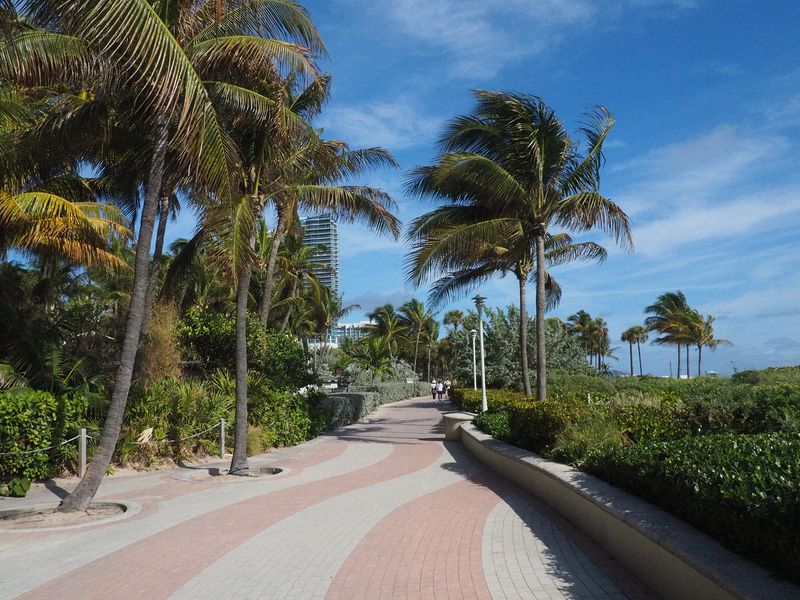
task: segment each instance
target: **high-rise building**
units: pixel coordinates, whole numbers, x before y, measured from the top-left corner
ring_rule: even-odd
[[[317,268],[311,271],[320,282],[330,288],[337,297],[340,293],[339,282],[339,254],[337,224],[335,219],[328,215],[304,218],[301,222],[304,234],[303,243],[314,250],[312,261],[325,266],[324,268]]]

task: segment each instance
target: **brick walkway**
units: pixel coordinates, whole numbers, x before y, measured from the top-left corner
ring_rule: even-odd
[[[424,398],[384,406],[368,420],[303,445],[251,459],[251,465],[283,467],[281,475],[234,482],[200,482],[181,479],[193,471],[184,468],[105,480],[97,498],[128,500],[141,504],[141,512],[117,522],[54,532],[0,532],[0,598],[193,599],[197,598],[374,599],[594,599],[653,598],[645,588],[603,551],[534,498],[486,470],[456,443],[444,442],[439,420],[447,407]],[[64,490],[52,486],[34,492],[20,504],[52,500]],[[13,501],[3,500],[0,507],[10,507]]]

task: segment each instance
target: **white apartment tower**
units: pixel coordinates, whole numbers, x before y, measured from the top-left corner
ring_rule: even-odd
[[[312,271],[320,282],[330,288],[337,297],[340,293],[339,280],[339,253],[337,224],[335,219],[328,215],[307,217],[300,222],[304,233],[303,241],[304,245],[313,249],[313,262],[325,265],[326,268],[319,268]]]

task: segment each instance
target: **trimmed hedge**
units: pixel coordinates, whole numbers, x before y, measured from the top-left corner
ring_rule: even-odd
[[[429,384],[425,382],[406,383],[404,382],[380,382],[373,385],[365,386],[350,385],[348,389],[348,393],[375,393],[379,398],[379,404],[383,404],[395,402],[414,397],[427,395],[430,388]]]
[[[374,411],[381,405],[423,395],[428,383],[420,382],[410,384],[398,382],[382,382],[371,386],[350,386],[350,392],[326,395],[316,398],[312,406],[312,412],[316,428],[318,432],[331,430],[357,422]]]
[[[708,435],[666,442],[632,445],[590,455],[583,467],[586,471],[661,506],[716,537],[733,549],[800,582],[800,434],[775,433],[751,435]]]
[[[84,417],[88,401],[82,396],[62,396],[58,398],[47,392],[24,389],[0,391],[0,453],[16,453],[45,448],[58,444],[76,435],[81,427],[86,426]],[[0,480],[6,480],[19,477],[31,479],[55,475],[67,465],[74,463],[77,456],[76,443],[62,445],[54,450],[27,454],[0,455]]]

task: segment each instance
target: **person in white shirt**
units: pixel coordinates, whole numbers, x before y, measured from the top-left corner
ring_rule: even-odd
[[[436,399],[437,389],[437,383],[435,379],[434,378],[431,382],[431,387],[432,399],[434,400]]]
[[[436,390],[439,402],[440,401],[441,401],[443,396],[444,386],[443,382],[440,380],[436,385]]]

